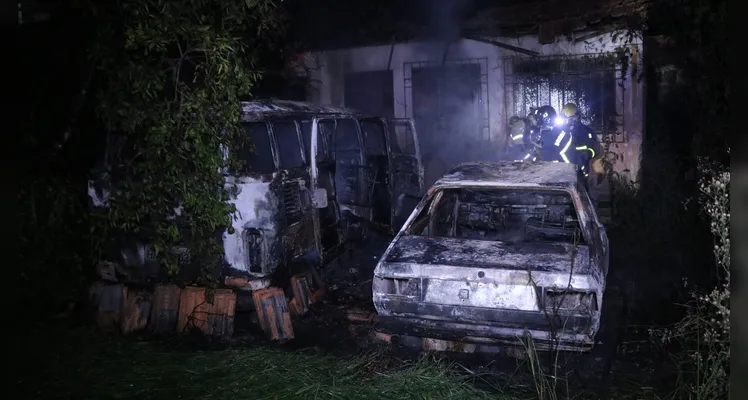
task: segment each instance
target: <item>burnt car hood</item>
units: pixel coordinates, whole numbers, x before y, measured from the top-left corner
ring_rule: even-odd
[[[513,244],[505,244],[500,242],[451,238],[402,235],[398,238],[385,256],[384,263],[391,264],[408,264],[443,265],[460,267],[509,269],[554,272],[568,272],[572,271],[576,274],[591,273],[589,250],[588,246],[557,243],[545,243],[533,242]]]

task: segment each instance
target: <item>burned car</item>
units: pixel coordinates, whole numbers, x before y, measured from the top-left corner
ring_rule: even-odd
[[[373,300],[378,316],[378,330],[386,333],[488,345],[517,344],[531,337],[537,349],[592,350],[598,329],[608,267],[609,249],[607,235],[573,165],[564,163],[497,162],[461,164],[437,181],[424,197],[380,259],[375,269],[373,281]]]
[[[218,233],[224,249],[224,268],[220,273],[226,278],[242,278],[249,290],[264,289],[271,285],[287,285],[292,274],[284,269],[302,259],[320,265],[338,256],[353,239],[364,235],[367,225],[381,226],[386,230],[397,230],[424,194],[423,175],[416,133],[412,119],[391,120],[363,115],[355,110],[321,106],[300,102],[273,100],[259,100],[242,103],[242,123],[250,140],[225,150],[236,153],[242,165],[237,175],[225,173],[225,183],[237,211],[231,229]],[[146,228],[140,236],[119,238],[110,245],[108,258],[141,279],[163,274],[150,245]],[[116,183],[109,183],[110,169],[123,161],[116,159],[121,147],[115,136],[109,139],[105,160],[89,181],[88,193],[93,207],[108,207],[109,192],[116,189]],[[170,250],[179,254],[183,271],[196,270],[199,266],[190,265],[189,246],[185,244]],[[175,209],[177,221],[181,211]]]

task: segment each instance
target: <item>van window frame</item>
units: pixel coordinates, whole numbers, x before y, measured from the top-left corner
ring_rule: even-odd
[[[309,119],[304,118],[298,123],[302,138],[302,143],[305,147],[304,151],[309,163],[313,161],[316,163],[327,161],[332,161],[332,156],[330,153],[330,149],[327,143],[327,139],[321,131],[321,124],[324,120],[316,114]],[[317,123],[318,130],[317,131],[317,146],[316,151],[312,155],[312,129],[315,122]],[[307,144],[304,135],[302,125],[307,123],[309,126],[309,148],[306,148]],[[335,123],[332,119],[333,127],[333,133],[335,129]]]
[[[317,115],[318,133],[318,137],[322,139],[326,147],[325,156],[321,161],[330,162],[336,162],[335,145],[335,137],[337,129],[337,121],[338,117],[329,115]],[[328,137],[322,130],[322,125],[331,123],[332,127],[332,135]],[[319,138],[318,140],[318,148],[320,145]]]
[[[293,122],[296,127],[297,137],[304,165],[296,168],[310,167],[312,162],[336,162],[337,158],[336,149],[337,130],[340,121],[349,120],[355,122],[357,149],[361,163],[365,162],[366,151],[364,135],[361,125],[362,115],[354,113],[348,114],[326,113],[302,113],[290,115],[262,115],[246,116],[242,118],[242,124],[264,123],[269,133],[274,164],[274,173],[283,170],[280,158],[280,148],[274,126],[274,122]],[[302,133],[301,123],[312,123],[316,118],[318,126],[318,148],[314,155],[310,154],[312,149],[308,149]],[[328,137],[322,133],[322,124],[332,123],[333,135]],[[389,139],[387,135],[388,126],[385,120],[384,124],[385,146],[389,154]],[[322,159],[316,160],[321,146],[325,146],[325,150]]]
[[[333,138],[333,142],[332,146],[334,155],[335,153],[334,159],[338,160],[336,155],[338,148],[337,143],[338,137],[337,133],[341,121],[349,120],[355,122],[356,137],[359,153],[360,151],[361,156],[365,156],[366,153],[364,145],[363,133],[360,124],[359,119],[355,115],[345,116],[335,116],[329,119],[335,120],[335,130]],[[351,151],[354,149],[346,149],[343,151]]]
[[[269,117],[264,119],[266,123],[271,129],[271,134],[273,145],[275,146],[277,157],[277,169],[283,170],[284,169],[292,169],[305,168],[309,166],[309,161],[306,156],[303,139],[301,136],[301,127],[299,121],[303,119],[299,117],[289,117],[285,118],[281,117]],[[298,145],[299,153],[301,157],[301,165],[292,166],[287,168],[283,165],[283,161],[281,155],[281,147],[275,129],[275,123],[293,123],[296,134],[296,140]]]
[[[236,172],[237,176],[265,175],[275,173],[279,170],[279,155],[278,150],[276,147],[276,141],[270,124],[267,118],[260,118],[256,119],[244,119],[241,121],[242,129],[251,141],[251,135],[248,131],[248,125],[259,124],[264,124],[266,132],[269,142],[269,146],[273,163],[273,172],[262,172],[252,171],[247,168],[248,164],[246,161],[240,159],[240,162],[246,166],[241,170]],[[249,144],[254,147],[256,146],[253,140]]]
[[[369,118],[363,118],[359,119],[359,128],[361,133],[361,137],[363,141],[363,146],[364,154],[371,156],[389,156],[390,151],[387,134],[387,125],[383,119],[371,117]],[[381,143],[381,148],[373,148],[369,145],[373,142],[368,139],[367,132],[364,127],[364,123],[378,124],[381,131],[380,140],[376,140]],[[371,152],[372,148],[377,152]]]
[[[399,120],[391,120],[386,122],[389,134],[389,144],[392,152],[409,156],[419,156],[419,152],[417,144],[416,133],[412,125],[399,123]],[[404,147],[400,144],[401,138],[405,140]],[[402,128],[405,132],[401,135],[398,128]]]

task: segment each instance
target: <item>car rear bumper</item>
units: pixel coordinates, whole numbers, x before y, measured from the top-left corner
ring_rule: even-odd
[[[386,313],[379,312],[378,329],[386,333],[407,335],[480,344],[521,344],[524,339],[530,337],[538,350],[590,351],[594,345],[597,328],[597,316],[558,312],[529,311],[505,309],[499,309],[433,304],[404,300],[397,300],[390,298],[383,304],[378,305],[377,310],[387,309]]]
[[[376,330],[390,334],[421,337],[476,344],[521,346],[526,344],[528,339],[532,339],[533,346],[540,351],[558,350],[563,351],[590,352],[594,345],[594,339],[588,335],[563,332],[556,334],[556,338],[552,340],[549,332],[530,329],[511,328],[424,319],[399,317],[378,317],[376,325]]]

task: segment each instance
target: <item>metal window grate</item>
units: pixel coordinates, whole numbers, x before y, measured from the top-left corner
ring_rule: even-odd
[[[624,92],[621,80],[621,65],[615,53],[599,53],[592,54],[532,57],[520,56],[504,59],[505,114],[506,124],[511,116],[526,116],[532,107],[551,105],[559,112],[563,105],[569,102],[576,103],[586,123],[597,132],[601,141],[610,141],[615,143],[626,142],[623,130],[624,116],[622,110]]]
[[[302,185],[299,180],[291,180],[293,181],[284,182],[282,186],[283,194],[284,207],[288,225],[291,225],[301,220],[303,214],[301,196]]]

